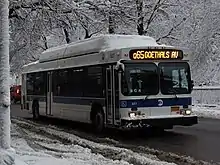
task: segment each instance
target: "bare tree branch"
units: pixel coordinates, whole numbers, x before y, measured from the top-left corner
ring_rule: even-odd
[[[163,39],[168,38],[172,38],[171,35],[174,30],[176,30],[176,28],[178,28],[186,19],[187,18],[183,18],[180,22],[171,28],[167,34],[161,37],[156,40],[158,42]]]

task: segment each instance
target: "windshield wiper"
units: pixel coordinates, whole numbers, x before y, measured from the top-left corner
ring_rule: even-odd
[[[142,104],[146,101],[144,100],[147,100],[149,95],[146,95],[143,99],[141,104]]]
[[[169,88],[168,91],[169,95],[170,94],[174,94],[175,98],[178,99],[177,94],[175,89],[171,88]],[[172,93],[170,93],[170,92],[171,92]]]
[[[149,95],[146,95],[143,100],[147,100]]]

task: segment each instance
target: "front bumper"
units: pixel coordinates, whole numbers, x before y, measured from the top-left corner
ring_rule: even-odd
[[[146,127],[150,127],[148,126],[154,127],[158,127],[166,129],[167,128],[171,128],[176,125],[187,126],[191,126],[195,124],[198,124],[198,120],[197,116],[181,116],[183,117],[165,118],[158,118],[140,119],[130,120],[126,119],[122,119],[121,122],[121,127],[125,128],[129,128]]]

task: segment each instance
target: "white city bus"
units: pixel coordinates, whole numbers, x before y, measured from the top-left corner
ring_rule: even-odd
[[[159,45],[153,38],[145,36],[127,35],[104,35],[64,45],[46,50],[40,56],[38,61],[24,66],[22,76],[22,96],[21,107],[32,112],[35,120],[41,116],[45,116],[64,119],[92,124],[96,131],[102,131],[104,127],[127,128],[133,128],[150,126],[164,129],[173,128],[174,125],[180,125],[189,126],[197,124],[197,116],[192,114],[192,97],[191,95],[193,84],[191,79],[190,68],[187,57],[183,51],[172,46]]]

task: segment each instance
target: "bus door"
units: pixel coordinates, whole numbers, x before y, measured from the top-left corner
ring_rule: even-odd
[[[52,110],[51,112],[52,98],[52,72],[48,72],[47,75],[47,90],[46,103],[47,101],[46,106],[46,115],[53,115],[51,114]]]
[[[118,74],[114,67],[113,66],[109,66],[106,70],[106,122],[107,120],[106,124],[112,124],[114,125],[118,123],[119,121],[119,83]]]

